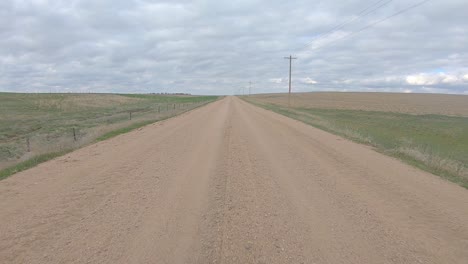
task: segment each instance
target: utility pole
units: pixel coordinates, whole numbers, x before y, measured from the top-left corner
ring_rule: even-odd
[[[290,104],[291,88],[291,80],[292,64],[292,60],[294,59],[298,59],[294,57],[291,56],[293,55],[288,56],[290,57],[284,57],[285,59],[289,59],[289,87],[288,102],[288,106],[290,109]]]

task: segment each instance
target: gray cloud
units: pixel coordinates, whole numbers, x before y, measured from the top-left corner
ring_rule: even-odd
[[[206,1],[92,0],[60,1],[35,0],[23,1],[6,0],[0,3],[0,91],[50,92],[63,91],[86,92],[181,92],[223,94],[238,92],[252,80],[255,92],[276,92],[287,91],[288,63],[283,57],[292,54],[298,57],[294,62],[293,90],[298,91],[314,91],[321,90],[468,93],[468,20],[465,15],[468,5],[465,0],[433,1],[348,38],[341,38],[415,3],[420,0],[402,1],[396,0],[364,17],[356,19],[357,13],[377,0],[329,1]],[[350,20],[354,21],[329,35],[319,36],[336,25]]]

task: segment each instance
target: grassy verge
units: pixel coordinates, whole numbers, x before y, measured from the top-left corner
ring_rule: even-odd
[[[15,165],[2,170],[0,170],[0,180],[2,180],[14,174],[28,169],[36,166],[41,163],[45,162],[68,153],[73,150],[65,150],[65,151],[43,154],[35,156],[29,159],[19,163]]]
[[[64,155],[73,151],[80,147],[71,147],[66,149],[54,152],[36,155],[26,160],[4,169],[0,170],[0,180],[7,178],[12,175],[36,166],[41,163],[45,162]],[[131,125],[116,129],[99,136],[93,141],[91,143],[102,141],[112,138],[116,136],[130,132],[134,130],[148,125],[154,123],[162,121],[178,115],[205,105],[218,99],[218,97],[205,97],[201,101],[200,98],[196,99],[199,105],[193,108],[189,108],[183,111],[173,115],[166,116],[156,119],[141,121],[133,123]],[[173,100],[171,103],[175,101]],[[191,101],[192,103],[195,101]]]
[[[32,94],[0,93],[0,169],[6,163],[21,159],[30,152],[37,153],[53,152],[75,146],[77,141],[89,141],[106,132],[137,122],[156,119],[194,108],[201,104],[216,100],[217,96],[186,96],[138,94],[134,95],[106,94]],[[28,150],[26,141],[30,141],[30,149]]]
[[[151,121],[146,121],[135,123],[129,126],[114,130],[104,134],[100,136],[95,140],[97,141],[103,141],[109,139],[118,135],[124,134],[132,131],[139,128],[156,122],[161,121],[162,120],[149,120]]]
[[[267,103],[263,103],[250,99],[245,100],[249,102],[264,108],[303,122],[326,131],[352,140],[356,142],[373,146],[379,152],[398,158],[406,163],[440,176],[468,189],[468,118],[439,115],[418,115],[373,111],[306,108],[293,108],[289,109],[283,106]]]
[[[150,124],[162,121],[172,117],[174,116],[169,116],[163,118],[152,120],[144,121],[135,123],[129,126],[114,130],[104,134],[100,136],[96,139],[96,142],[103,141],[114,137],[123,134],[127,133]]]

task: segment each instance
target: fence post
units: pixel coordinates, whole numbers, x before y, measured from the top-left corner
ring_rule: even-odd
[[[75,128],[73,128],[73,135],[74,141],[77,141],[76,132]]]
[[[133,119],[132,118],[132,112],[129,112],[129,120]]]
[[[175,109],[176,104],[173,104],[173,109]]]
[[[160,113],[160,106],[158,106],[158,113]]]
[[[28,136],[26,139],[27,148],[27,152],[31,152],[30,139]]]

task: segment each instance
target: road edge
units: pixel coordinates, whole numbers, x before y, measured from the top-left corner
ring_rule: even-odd
[[[448,172],[440,171],[433,169],[422,162],[419,161],[406,156],[395,154],[390,153],[384,150],[380,149],[373,145],[355,139],[339,133],[337,133],[324,127],[319,126],[309,123],[290,115],[288,115],[282,111],[276,111],[267,107],[269,106],[247,100],[247,98],[238,95],[238,98],[247,103],[265,110],[279,114],[282,116],[295,120],[307,125],[315,128],[351,141],[355,143],[371,147],[376,152],[396,159],[402,162],[415,168],[432,174],[442,179],[468,190],[468,183],[459,177]]]
[[[223,96],[219,96],[217,99],[202,104],[191,109],[186,110],[171,116],[162,117],[162,118],[145,121],[138,122],[131,125],[108,132],[98,137],[94,140],[87,144],[82,145],[78,147],[67,149],[60,151],[56,152],[52,152],[36,155],[28,159],[11,166],[5,168],[0,171],[0,181],[8,178],[18,173],[35,167],[42,163],[46,162],[65,155],[80,149],[97,143],[103,141],[116,137],[123,134],[129,133],[137,129],[143,128],[149,125],[174,118],[198,109],[205,106],[218,101],[224,98]]]

